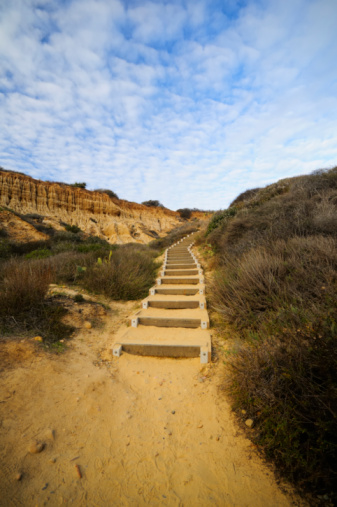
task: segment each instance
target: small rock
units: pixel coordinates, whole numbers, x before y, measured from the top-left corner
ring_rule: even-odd
[[[174,415],[175,414],[175,410],[173,410],[170,412]]]
[[[34,336],[34,341],[43,342],[43,338],[40,336],[36,336],[35,338]]]
[[[23,474],[20,472],[16,474],[15,478],[17,481],[21,481]]]
[[[247,419],[245,422],[246,426],[250,428],[252,428],[254,425],[254,421],[251,419]]]
[[[34,441],[36,442],[33,442],[29,445],[28,450],[31,454],[37,454],[41,452],[44,448],[44,443],[38,442]]]
[[[56,458],[51,458],[50,460],[49,458],[49,463],[54,464],[56,462]]]
[[[242,409],[241,412],[244,416],[247,412],[245,411],[247,410]]]
[[[88,321],[85,321],[84,323],[84,327],[87,329],[91,329],[92,328],[92,324]]]
[[[47,429],[45,432],[45,438],[50,440],[54,440],[55,438],[55,431],[52,429]]]
[[[203,424],[201,424],[197,426],[198,429],[203,428]]]

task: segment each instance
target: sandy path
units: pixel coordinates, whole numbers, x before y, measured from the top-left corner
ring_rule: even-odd
[[[31,342],[11,344],[7,350],[15,362],[15,368],[4,368],[0,374],[1,385],[0,398],[0,446],[1,458],[0,481],[0,505],[50,506],[66,504],[96,506],[158,506],[287,506],[301,503],[279,489],[270,470],[256,454],[252,445],[238,429],[226,401],[217,392],[217,366],[201,373],[199,359],[161,359],[124,355],[113,359],[110,350],[113,333],[132,309],[132,305],[115,304],[116,314],[108,318],[105,329],[82,330],[73,341],[71,350],[60,357],[35,352]],[[26,449],[33,439],[41,440],[46,446],[40,454],[30,454]],[[83,478],[78,477],[75,465],[79,465]],[[18,482],[14,477],[20,471],[23,478]]]

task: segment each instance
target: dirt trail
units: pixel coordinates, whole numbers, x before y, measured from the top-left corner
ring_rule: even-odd
[[[136,306],[113,303],[114,314],[107,316],[105,328],[82,329],[73,340],[69,350],[61,356],[47,355],[42,351],[37,354],[31,341],[1,343],[0,446],[1,458],[0,481],[0,505],[9,506],[75,505],[88,506],[139,506],[143,505],[160,506],[284,506],[305,504],[278,487],[271,471],[258,457],[252,445],[240,431],[226,401],[217,391],[219,367],[213,366],[201,371],[199,359],[161,359],[124,354],[119,358],[113,358],[110,351],[113,334]],[[43,451],[38,454],[28,453],[28,445],[35,440],[45,443]],[[22,474],[21,480],[15,480],[18,473]],[[78,477],[77,464],[83,478]]]

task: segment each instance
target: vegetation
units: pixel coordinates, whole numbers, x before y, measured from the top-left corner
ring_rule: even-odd
[[[76,182],[70,185],[77,188],[80,188],[85,189],[86,187],[86,183],[84,182]]]
[[[160,266],[153,261],[157,254],[156,252],[143,245],[127,244],[120,247],[110,252],[109,256],[103,259],[99,258],[97,263],[89,267],[83,275],[82,283],[85,288],[94,292],[99,292],[113,299],[131,300],[143,298],[148,294],[148,290],[154,283],[157,270]]]
[[[100,193],[104,193],[108,195],[110,198],[115,199],[119,199],[118,195],[113,191],[108,189],[96,189],[95,191]]]
[[[186,219],[190,219],[192,215],[192,211],[188,208],[184,208],[182,209],[178,209],[177,211],[180,215],[181,218]]]
[[[75,284],[93,292],[103,294],[110,298],[126,300],[142,298],[147,295],[149,287],[154,284],[158,265],[155,260],[161,250],[138,244],[112,245],[97,237],[88,237],[75,226],[70,226],[64,231],[49,230],[49,240],[26,243],[14,243],[4,231],[0,238],[0,332],[6,334],[31,332],[41,335],[46,343],[55,344],[59,339],[68,337],[74,332],[72,328],[62,323],[62,318],[66,311],[61,304],[47,294],[48,287],[51,282],[60,283]],[[34,221],[41,217],[31,216],[26,219],[37,225]],[[83,299],[80,294],[75,301],[82,303]]]
[[[336,433],[337,397],[337,168],[282,181],[264,188],[247,191],[237,198],[228,209],[216,213],[210,223],[204,239],[215,255],[216,271],[212,288],[212,304],[220,316],[220,326],[226,327],[241,338],[227,361],[225,388],[231,393],[234,409],[244,410],[254,421],[253,439],[259,444],[267,456],[275,461],[283,474],[299,486],[308,488],[335,501],[337,497],[336,479],[337,439]]]
[[[142,204],[149,207],[165,207],[157,200],[149,200],[141,203]]]
[[[79,232],[81,232],[81,230],[78,226],[74,225],[72,225],[66,224],[65,227],[66,231],[76,234]]]
[[[73,332],[73,328],[62,323],[61,318],[66,312],[60,305],[56,305],[46,298],[49,285],[53,278],[53,274],[50,267],[40,262],[32,261],[24,261],[20,259],[12,259],[1,266],[0,271],[0,329],[2,333],[7,333],[31,331],[43,336],[46,342],[52,343],[70,336]]]

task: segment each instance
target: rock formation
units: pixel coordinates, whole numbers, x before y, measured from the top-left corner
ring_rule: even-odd
[[[111,243],[125,243],[130,242],[147,243],[156,237],[164,235],[182,223],[178,213],[165,208],[149,207],[143,205],[114,198],[104,193],[82,189],[67,184],[41,181],[23,174],[0,169],[0,206],[5,206],[21,214],[39,214],[42,218],[42,223],[63,231],[65,224],[75,225],[88,234],[95,235],[105,239]]]

